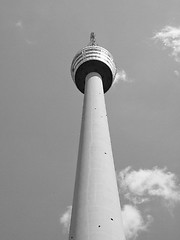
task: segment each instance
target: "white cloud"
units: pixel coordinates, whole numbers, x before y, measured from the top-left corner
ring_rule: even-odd
[[[22,34],[20,35],[21,37],[25,42],[26,43],[29,45],[36,45],[37,43],[37,41],[31,40],[27,37],[26,36],[28,32],[28,30],[26,26],[24,26],[24,24],[22,20],[18,20],[15,24],[15,27],[20,31],[18,32]]]
[[[20,29],[23,29],[23,24],[22,20],[18,20],[15,24],[16,27]]]
[[[174,69],[174,73],[177,77],[180,76],[180,75],[179,71],[175,70]]]
[[[166,168],[160,169],[156,167],[151,170],[152,169],[141,169],[137,171],[133,170],[129,167],[120,172],[118,177],[118,181],[120,186],[120,190],[124,193],[124,196],[135,204],[144,202],[145,201],[149,201],[151,196],[161,197],[162,200],[164,200],[167,206],[172,207],[177,203],[180,202],[180,188],[178,184],[177,183],[177,178],[175,174],[170,172],[168,172]]]
[[[25,40],[28,45],[36,45],[38,43],[36,41],[32,41],[32,40],[27,39]]]
[[[72,206],[68,206],[67,209],[60,218],[60,222],[63,227],[64,234],[65,233],[69,233],[70,222],[71,218]]]
[[[114,84],[118,83],[120,81],[128,82],[132,82],[133,81],[129,79],[125,71],[123,70],[117,70],[117,72],[114,80]]]
[[[171,53],[171,57],[172,55],[175,59],[175,61],[180,62],[180,27],[165,26],[160,32],[157,32],[153,38],[155,40],[160,40],[163,44],[165,48],[170,48],[172,52]]]
[[[124,205],[123,209],[122,210],[122,215],[124,230],[126,238],[127,239],[134,239],[138,236],[140,232],[145,231],[147,231],[148,228],[153,219],[151,215],[148,215],[146,218],[146,223],[144,220],[142,216],[140,211],[137,208],[137,207],[130,205]]]

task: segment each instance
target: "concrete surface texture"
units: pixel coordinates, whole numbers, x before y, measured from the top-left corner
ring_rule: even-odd
[[[100,75],[96,73],[91,73],[87,75],[85,82],[85,91],[82,118],[81,132],[79,146],[79,151],[76,175],[73,204],[72,216],[70,230],[69,239],[80,240],[88,239],[89,240],[107,240],[111,239],[116,240],[125,240],[122,224],[121,210],[118,191],[113,158],[106,109],[102,81]]]

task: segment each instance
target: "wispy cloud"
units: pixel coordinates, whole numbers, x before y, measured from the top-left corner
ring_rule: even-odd
[[[180,74],[178,70],[174,70],[174,73],[177,77],[180,76]]]
[[[132,82],[132,80],[128,78],[128,77],[125,71],[123,70],[117,70],[116,76],[115,77],[114,84],[116,84],[120,82],[118,81],[131,82]]]
[[[38,43],[36,41],[28,40],[30,39],[25,39],[26,43],[29,45],[36,45]]]
[[[15,27],[19,30],[19,33],[21,33],[21,36],[25,42],[26,43],[29,45],[36,45],[37,43],[37,41],[30,40],[27,36],[28,30],[24,23],[23,24],[23,20],[19,20],[15,23]]]
[[[124,205],[124,206],[122,209],[122,215],[124,230],[126,238],[127,239],[136,239],[140,232],[145,231],[147,231],[150,224],[153,220],[153,219],[151,215],[147,215],[146,218],[146,220],[144,220],[141,213],[136,206],[128,205]]]
[[[70,222],[71,218],[72,206],[68,206],[66,210],[62,215],[60,218],[60,223],[63,227],[63,232],[65,233],[69,233]]]
[[[157,40],[161,41],[165,49],[168,48],[172,49],[171,50],[171,56],[173,56],[175,60],[175,61],[180,62],[180,27],[166,26],[158,32],[153,36],[153,40]]]
[[[121,191],[123,192],[125,197],[135,204],[139,204],[145,201],[149,201],[151,197],[160,197],[166,204],[166,206],[171,207],[175,206],[176,203],[180,202],[180,187],[177,183],[177,178],[175,174],[168,171],[166,168],[160,169],[156,167],[152,169],[141,169],[137,171],[133,170],[129,167],[119,173],[118,181],[119,181]]]
[[[18,20],[15,24],[16,28],[21,29],[22,31],[23,27],[23,23],[22,20]]]

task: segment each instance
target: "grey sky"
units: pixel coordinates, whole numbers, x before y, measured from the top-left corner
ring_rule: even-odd
[[[161,41],[153,41],[153,36],[166,26],[180,27],[180,0],[120,0],[108,1],[104,0],[94,1],[40,0],[36,1],[26,0],[0,0],[0,7],[0,146],[0,239],[5,240],[50,240],[65,239],[60,226],[59,219],[67,206],[71,205],[74,183],[83,96],[76,88],[70,76],[70,65],[75,53],[89,42],[89,35],[91,31],[95,31],[98,43],[109,50],[112,54],[119,69],[125,71],[128,77],[132,82],[119,81],[106,95],[107,109],[116,168],[118,172],[128,166],[137,170],[141,168],[151,169],[155,166],[162,168],[166,165],[168,170],[174,173],[180,178],[180,165],[179,161],[180,151],[180,75],[180,63],[175,61],[171,54],[172,49],[164,47]],[[149,231],[139,236],[139,240],[164,239],[179,240],[180,207],[176,205],[173,217],[157,200],[148,205],[144,207],[147,211],[150,207],[154,220]]]

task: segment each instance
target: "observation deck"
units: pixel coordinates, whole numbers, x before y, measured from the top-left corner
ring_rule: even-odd
[[[103,85],[104,93],[108,91],[112,84],[114,80],[116,73],[116,67],[111,54],[104,48],[97,45],[96,42],[95,38],[94,33],[91,33],[90,39],[90,43],[89,45],[85,47],[76,54],[72,62],[71,67],[71,75],[78,89],[83,93],[84,93],[85,87],[85,79],[87,75],[91,72],[96,72],[100,74],[102,79]]]

